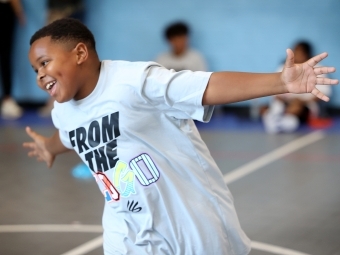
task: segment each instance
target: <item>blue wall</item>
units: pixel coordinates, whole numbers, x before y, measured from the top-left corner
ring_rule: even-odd
[[[159,0],[128,1],[118,0],[85,0],[87,11],[86,23],[93,32],[97,41],[97,49],[101,59],[121,59],[135,61],[153,60],[160,53],[168,48],[162,36],[163,29],[168,23],[178,19],[187,21],[192,28],[191,45],[205,55],[210,71],[228,70],[260,72],[274,72],[285,57],[285,49],[292,46],[299,39],[307,39],[314,45],[315,53],[328,52],[330,56],[321,63],[339,68],[339,72],[330,76],[338,78],[340,70],[339,62],[340,56],[340,34],[338,30],[340,26],[340,0],[277,0],[273,1],[265,0],[240,0],[236,1],[226,0],[173,0],[169,1]],[[35,84],[35,75],[31,68],[27,58],[29,38],[37,29],[44,25],[45,15],[45,3],[41,0],[22,0],[27,16],[27,23],[25,27],[18,27],[15,49],[15,57],[13,65],[15,69],[14,75],[15,97],[21,101],[41,101],[47,98],[44,92],[40,91]],[[340,85],[334,88],[330,104],[340,108]]]

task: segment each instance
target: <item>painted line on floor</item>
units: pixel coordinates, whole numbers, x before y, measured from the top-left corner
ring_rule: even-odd
[[[281,255],[310,255],[305,253],[304,253],[281,247],[267,244],[259,242],[256,242],[252,241],[251,246],[254,249],[267,252],[269,253]]]
[[[83,255],[88,253],[102,246],[103,242],[103,238],[104,237],[100,236],[83,244],[65,253],[61,254],[62,255]]]
[[[103,230],[101,225],[83,225],[79,224],[61,225],[49,224],[45,225],[0,225],[0,233],[12,233],[35,232],[69,232],[92,233],[102,233]],[[305,253],[304,253],[281,247],[263,243],[259,242],[252,241],[251,244],[252,249],[257,250],[265,251],[269,253],[281,255],[310,255]],[[98,248],[103,245],[103,240],[102,236],[99,236],[61,255],[83,255],[88,253]]]
[[[320,140],[324,138],[325,136],[324,132],[320,131],[314,131],[314,132],[294,140],[254,160],[224,175],[224,181],[229,184],[245,176],[250,174],[271,163],[279,159],[284,157],[289,154],[304,147]]]
[[[0,225],[0,233],[11,233],[11,232],[15,233],[21,232],[19,233],[26,232],[73,232],[94,233],[100,233],[104,232],[102,226],[98,225],[83,225],[79,224],[61,225],[50,224],[46,225],[42,224],[43,225]]]

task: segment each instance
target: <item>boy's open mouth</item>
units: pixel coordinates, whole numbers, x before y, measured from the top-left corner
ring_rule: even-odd
[[[58,81],[54,80],[49,82],[45,85],[45,87],[47,91],[52,97],[55,96],[57,87],[57,82]]]
[[[53,87],[56,82],[57,81],[52,81],[46,84],[46,89],[49,90]]]

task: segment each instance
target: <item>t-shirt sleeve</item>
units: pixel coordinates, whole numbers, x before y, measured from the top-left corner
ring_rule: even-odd
[[[214,107],[212,106],[202,106],[202,98],[211,75],[211,72],[203,72],[199,71],[195,72],[189,71],[182,71],[178,72],[155,65],[151,65],[147,70],[147,75],[142,90],[142,96],[151,104],[168,115],[180,119],[186,119],[190,118],[207,123],[211,118]]]
[[[66,148],[73,149],[73,147],[70,142],[69,138],[68,133],[67,131],[61,129],[60,126],[60,122],[55,110],[53,109],[51,113],[52,119],[54,126],[58,129],[59,133],[59,136],[62,143]]]

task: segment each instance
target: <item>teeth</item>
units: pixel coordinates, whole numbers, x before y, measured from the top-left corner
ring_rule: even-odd
[[[53,82],[49,82],[46,86],[47,91],[48,90],[52,88],[52,86],[57,82],[55,81],[51,81]]]

